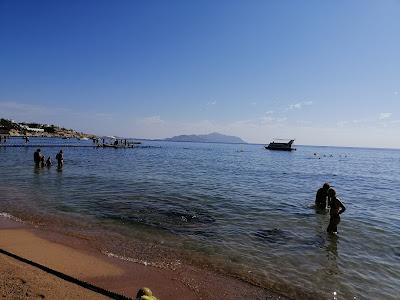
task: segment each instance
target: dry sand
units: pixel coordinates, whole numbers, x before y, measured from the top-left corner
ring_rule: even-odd
[[[101,287],[133,298],[139,288],[145,286],[150,287],[158,298],[163,300],[226,299],[285,299],[278,295],[239,280],[190,266],[184,266],[178,270],[166,270],[105,256],[94,249],[87,248],[84,242],[77,237],[62,236],[62,243],[55,243],[53,238],[46,238],[46,235],[54,234],[9,220],[0,217],[0,248],[58,271]],[[38,269],[1,254],[0,255],[0,294],[5,299],[99,299],[104,297],[79,286],[65,281]]]

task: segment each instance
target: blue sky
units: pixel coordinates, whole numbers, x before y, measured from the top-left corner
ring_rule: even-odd
[[[47,122],[99,134],[152,138],[163,138],[178,134],[219,132],[239,136],[249,142],[265,143],[274,137],[294,137],[299,144],[359,146],[400,147],[400,140],[397,136],[400,128],[400,1],[131,1],[10,1],[0,0],[0,116],[22,121]]]

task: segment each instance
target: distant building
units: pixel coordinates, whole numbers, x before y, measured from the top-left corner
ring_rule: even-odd
[[[43,133],[44,131],[44,129],[42,128],[33,128],[29,127],[26,125],[21,125],[21,128],[27,131],[34,132]]]
[[[44,129],[40,128],[28,128],[28,131],[37,132],[42,132],[40,133],[44,132]]]

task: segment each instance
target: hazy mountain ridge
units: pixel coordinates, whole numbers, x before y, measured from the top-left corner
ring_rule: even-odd
[[[180,135],[165,139],[166,141],[187,142],[200,142],[221,143],[246,143],[245,141],[238,137],[234,136],[225,135],[218,133],[214,132],[214,133],[198,135]]]

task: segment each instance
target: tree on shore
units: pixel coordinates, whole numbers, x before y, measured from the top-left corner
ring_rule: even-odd
[[[19,125],[10,120],[1,118],[0,121],[0,126],[2,126],[6,129],[10,129],[8,130],[14,129],[18,129]]]

